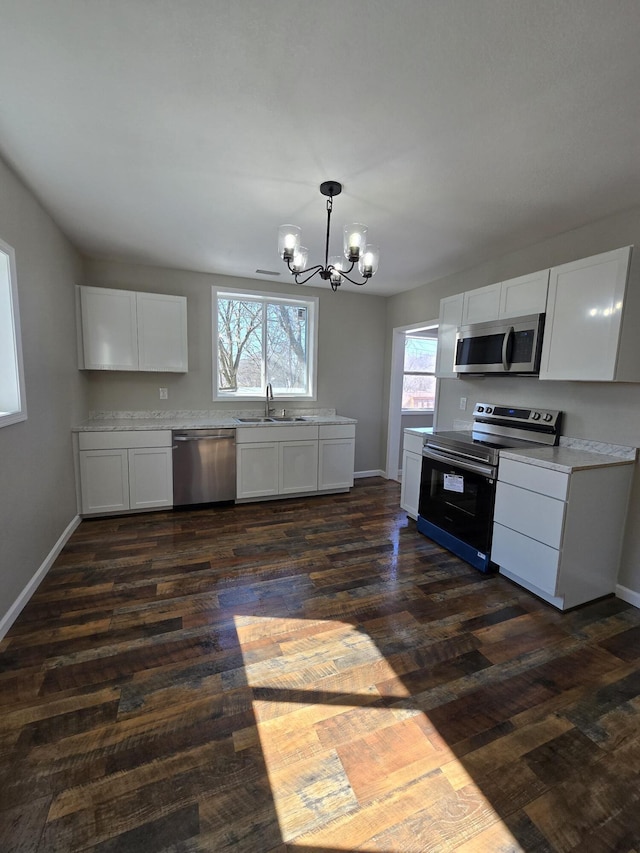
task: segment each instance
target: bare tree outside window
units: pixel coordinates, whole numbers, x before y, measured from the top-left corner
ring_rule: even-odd
[[[315,317],[313,300],[299,299],[269,298],[268,294],[256,294],[255,297],[214,291],[214,308],[217,333],[217,345],[213,363],[217,369],[217,396],[251,397],[264,394],[267,383],[271,383],[275,395],[310,397],[312,392],[311,387],[310,321]]]
[[[435,409],[435,397],[436,387],[435,368],[437,348],[437,338],[417,336],[406,334],[405,339],[403,382],[402,409],[407,411],[430,410]]]

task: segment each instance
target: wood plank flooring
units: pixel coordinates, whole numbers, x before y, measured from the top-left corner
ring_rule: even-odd
[[[612,597],[563,615],[499,576],[484,576],[425,538],[399,508],[399,485],[376,478],[358,481],[351,494],[83,521],[0,647],[0,851],[131,853],[225,853],[312,853],[363,850],[372,853],[538,851],[640,851],[640,611]]]

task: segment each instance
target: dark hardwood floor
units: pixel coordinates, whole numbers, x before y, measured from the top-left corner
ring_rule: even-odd
[[[0,851],[217,852],[312,853],[361,850],[381,853],[511,851],[640,851],[640,611],[612,597],[563,615],[499,576],[484,576],[420,535],[399,507],[399,485],[378,479],[359,480],[351,494],[83,521],[0,647]]]

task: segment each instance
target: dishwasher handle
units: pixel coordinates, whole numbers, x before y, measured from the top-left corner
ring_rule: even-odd
[[[196,441],[213,441],[222,440],[227,441],[232,440],[233,442],[233,437],[227,436],[181,436],[179,435],[174,437],[175,441],[183,442]]]

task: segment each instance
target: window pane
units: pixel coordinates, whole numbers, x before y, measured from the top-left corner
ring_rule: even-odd
[[[279,303],[267,305],[267,355],[266,377],[273,386],[274,393],[305,393],[307,385],[307,310],[303,307]]]
[[[436,380],[434,376],[424,375],[404,375],[403,382],[402,409],[414,410],[435,408],[435,400]]]
[[[247,293],[212,287],[212,303],[215,331],[213,338],[213,368],[214,378],[213,399],[258,399],[264,396],[267,383],[271,383],[275,397],[282,399],[315,399],[315,387],[317,366],[316,339],[318,297],[289,298],[282,294],[270,294],[258,292]]]
[[[25,401],[17,286],[15,278],[15,262],[13,249],[0,240],[0,427],[27,419],[27,414]]]
[[[246,393],[261,394],[263,385],[262,376],[262,330],[263,306],[261,302],[252,302],[243,300],[219,298],[218,303],[218,390],[231,391],[241,390]]]
[[[407,335],[405,339],[404,371],[435,372],[435,366],[437,346],[437,338],[413,337]]]

